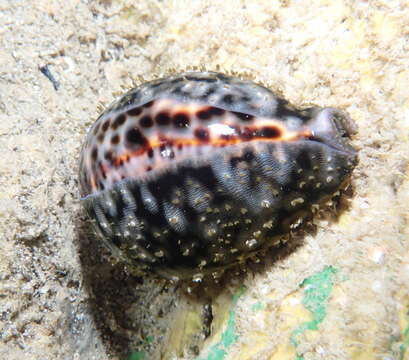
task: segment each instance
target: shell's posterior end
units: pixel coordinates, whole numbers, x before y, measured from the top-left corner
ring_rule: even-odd
[[[349,153],[351,157],[356,157],[356,150],[351,146],[350,141],[353,135],[357,134],[357,126],[347,113],[335,108],[327,107],[329,108],[318,108],[314,110],[313,115],[308,124],[312,130],[313,138],[337,150],[344,152]]]
[[[350,138],[357,133],[358,129],[357,125],[354,120],[350,117],[348,113],[335,108],[329,107],[322,110],[329,113],[336,127],[337,131],[342,137],[346,137]]]

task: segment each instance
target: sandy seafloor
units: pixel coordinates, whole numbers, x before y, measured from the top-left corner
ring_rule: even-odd
[[[409,2],[393,0],[241,1],[170,1],[0,0],[0,360],[127,359],[264,359],[275,360],[298,359],[409,359],[409,165]],[[213,299],[212,334],[204,341],[202,305],[183,295],[179,287],[129,275],[121,264],[112,265],[107,252],[98,246],[79,203],[77,175],[79,151],[87,130],[99,113],[99,104],[107,105],[123,90],[142,80],[195,67],[250,75],[300,107],[309,105],[334,106],[348,112],[360,128],[352,143],[359,151],[360,163],[353,175],[353,189],[343,201],[349,206],[336,217],[316,217],[312,231],[306,232],[301,245],[258,271],[252,271],[227,283]],[[58,91],[38,69],[46,64],[60,84]]]

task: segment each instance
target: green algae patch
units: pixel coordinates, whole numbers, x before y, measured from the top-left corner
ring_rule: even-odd
[[[130,353],[124,360],[147,360],[146,353],[143,351],[134,351]],[[147,335],[146,342],[147,344],[151,344],[154,340],[154,337],[150,335],[148,337]]]
[[[403,338],[402,343],[400,346],[400,360],[404,360],[405,356],[405,354],[409,346],[409,325],[404,331],[402,335]]]
[[[141,351],[135,351],[137,352],[133,352],[125,359],[128,360],[145,360],[145,353]]]
[[[149,345],[150,344],[154,341],[154,337],[150,335],[148,337],[147,335],[146,341]]]
[[[265,309],[266,307],[267,306],[263,303],[259,301],[255,303],[251,306],[251,310],[254,312],[260,311]]]
[[[306,309],[311,312],[313,319],[302,323],[292,332],[290,339],[293,346],[296,347],[299,345],[299,336],[308,330],[318,330],[318,325],[324,320],[326,313],[327,301],[333,289],[334,281],[334,275],[339,271],[330,265],[320,272],[304,280],[299,287],[304,288],[304,296],[302,302]],[[295,360],[302,360],[304,359],[302,355],[297,355]]]

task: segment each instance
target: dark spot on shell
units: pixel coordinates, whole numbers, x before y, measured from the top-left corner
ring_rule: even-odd
[[[126,115],[124,114],[120,114],[115,120],[112,124],[111,126],[113,130],[115,130],[119,127],[125,123],[126,119]]]
[[[102,126],[102,131],[105,132],[108,128],[110,124],[110,120],[108,120],[110,119],[106,120]]]
[[[148,172],[152,170],[152,167],[151,166],[147,166],[146,169],[147,173]]]
[[[235,97],[231,94],[227,94],[223,96],[222,101],[230,105],[234,103],[235,101]]]
[[[204,109],[197,112],[196,115],[200,120],[209,120],[212,116],[210,109]]]
[[[126,135],[126,139],[129,143],[133,145],[137,145],[142,146],[146,144],[147,140],[138,128],[132,128],[130,129],[129,129]]]
[[[100,172],[103,178],[106,179],[107,177],[103,166],[101,162],[98,163],[100,164],[98,164]]]
[[[173,123],[176,128],[184,128],[188,127],[190,122],[189,120],[189,116],[186,114],[182,112],[178,113],[176,113],[173,117]]]
[[[113,136],[112,135],[111,142],[114,146],[115,145],[119,144],[120,140],[120,136],[117,134]]]
[[[244,152],[243,157],[247,162],[250,162],[255,159],[255,155],[253,150],[250,148],[246,148]]]
[[[92,160],[94,161],[96,160],[98,155],[98,151],[97,147],[94,147],[92,151],[91,156]]]
[[[194,132],[195,137],[201,141],[209,141],[209,133],[207,129],[201,128],[197,128]]]
[[[103,143],[104,138],[104,134],[99,134],[97,138],[97,139],[99,143]]]
[[[220,116],[224,114],[225,112],[225,110],[220,108],[215,107],[211,107],[209,111],[212,116]]]
[[[155,117],[155,121],[157,125],[161,126],[165,126],[170,124],[170,120],[171,120],[170,116],[168,112],[159,112]]]
[[[244,95],[240,97],[240,102],[247,103],[251,101],[251,98],[248,96]]]
[[[211,95],[217,92],[218,91],[218,87],[216,86],[210,86],[210,87],[206,89],[204,93],[200,96],[198,97],[200,98],[204,100],[205,100]]]
[[[106,151],[104,155],[104,158],[109,161],[112,161],[113,155],[112,151]]]
[[[139,123],[141,127],[148,128],[153,126],[153,122],[152,118],[148,115],[145,116],[144,116],[140,119]]]
[[[280,129],[274,126],[268,126],[261,128],[257,133],[258,136],[266,138],[277,138],[281,136],[281,132]]]
[[[243,162],[243,158],[241,157],[235,156],[230,159],[230,164],[232,168],[236,168],[239,163]]]
[[[142,113],[142,109],[141,107],[137,107],[132,109],[131,109],[127,111],[127,114],[131,116],[138,116]]]
[[[252,148],[246,148],[242,156],[234,156],[230,159],[230,163],[232,167],[237,167],[238,164],[243,162],[249,164],[255,159],[255,155],[253,150],[250,149]]]
[[[153,158],[154,154],[154,152],[152,148],[150,148],[147,150],[147,154],[149,158]]]

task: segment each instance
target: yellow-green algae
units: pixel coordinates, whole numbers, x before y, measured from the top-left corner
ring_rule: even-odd
[[[299,344],[298,337],[307,330],[318,330],[318,325],[324,320],[326,313],[327,301],[333,289],[334,282],[333,277],[339,271],[330,265],[322,271],[304,280],[301,285],[304,289],[304,293],[305,295],[302,302],[306,309],[310,311],[313,317],[312,321],[307,321],[300,324],[292,333],[290,339],[293,346],[297,348]],[[296,360],[302,360],[305,358],[297,353]]]

